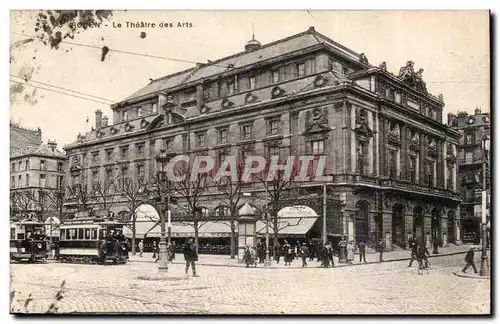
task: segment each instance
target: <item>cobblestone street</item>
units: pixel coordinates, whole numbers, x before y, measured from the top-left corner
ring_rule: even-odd
[[[170,281],[155,281],[139,280],[138,276],[156,274],[156,263],[134,263],[112,266],[80,265],[52,263],[31,265],[27,264],[11,264],[11,289],[16,291],[13,304],[14,312],[45,312],[53,301],[61,282],[65,280],[64,298],[58,303],[60,313],[76,312],[137,313],[230,314],[398,314],[488,314],[490,310],[490,281],[456,277],[453,273],[463,266],[463,254],[431,258],[432,269],[429,274],[418,275],[416,265],[407,269],[407,261],[400,261],[359,266],[349,266],[330,269],[317,268],[315,261],[308,269],[248,269],[236,267],[212,267],[200,265],[196,268],[201,277],[185,276],[182,264],[173,264],[169,269]],[[30,293],[33,299],[25,309],[24,304]]]

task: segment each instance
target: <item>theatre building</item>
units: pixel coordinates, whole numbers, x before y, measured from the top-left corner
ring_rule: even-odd
[[[345,234],[349,240],[373,242],[384,239],[388,250],[404,247],[409,236],[414,235],[431,245],[433,240],[443,245],[460,241],[459,218],[460,197],[457,192],[456,145],[461,134],[442,123],[443,97],[428,93],[422,77],[423,69],[416,70],[410,60],[395,75],[387,71],[385,62],[373,66],[364,54],[358,54],[316,31],[311,27],[306,31],[262,46],[254,37],[246,45],[244,51],[155,80],[119,103],[112,105],[112,124],[98,110],[93,129],[65,147],[70,163],[68,186],[84,181],[91,188],[93,183],[111,180],[124,175],[147,178],[153,177],[159,169],[155,157],[163,147],[167,152],[205,154],[220,160],[229,155],[244,157],[251,155],[278,156],[303,155],[326,156],[327,201],[337,207],[327,208],[327,233],[333,240]],[[323,184],[311,181],[304,187],[316,194],[318,203],[310,205],[315,214],[307,213],[308,221],[297,221],[302,237],[315,236],[323,214],[321,191]],[[257,214],[261,213],[267,197],[259,183],[251,183],[241,203],[253,204]],[[220,205],[214,197],[206,197],[205,211],[208,218],[222,213]],[[118,193],[111,210],[118,215],[128,215]],[[77,200],[69,199],[66,207],[77,208]],[[290,225],[285,232],[294,232]],[[257,231],[263,233],[261,226]]]

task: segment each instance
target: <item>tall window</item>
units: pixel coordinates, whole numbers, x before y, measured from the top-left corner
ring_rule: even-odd
[[[304,63],[300,63],[296,65],[297,75],[298,77],[302,77],[305,76],[305,65]]]
[[[111,185],[113,181],[113,169],[107,169],[106,172],[106,181],[108,185]]]
[[[410,159],[410,179],[411,183],[415,184],[416,182],[416,162],[417,162],[416,157],[412,156]]]
[[[453,167],[451,166],[452,167],[448,167],[447,182],[447,189],[453,189]]]
[[[46,178],[45,174],[40,174],[39,177],[39,187],[43,187],[42,188],[46,186]]]
[[[58,162],[57,167],[57,171],[59,172],[63,172],[63,164],[62,162]]]
[[[467,135],[466,133],[465,140],[465,144],[472,144],[472,135],[473,134],[469,133]]]
[[[128,157],[128,146],[124,146],[120,148],[121,156],[122,159],[127,159]]]
[[[427,166],[428,184],[429,186],[433,186],[434,182],[434,162],[432,161],[428,161]]]
[[[227,157],[227,154],[224,152],[222,152],[218,154],[218,160],[219,166],[223,164]]]
[[[202,134],[197,134],[197,146],[200,147],[204,147],[205,145],[205,133],[200,133]]]
[[[142,117],[142,108],[140,107],[138,108],[137,109],[137,115],[138,117]]]
[[[95,164],[96,163],[99,161],[99,154],[98,152],[94,152],[93,154],[92,152],[92,160]]]
[[[247,124],[242,126],[242,138],[244,139],[248,139],[252,137],[253,127],[253,125],[251,124]]]
[[[124,188],[124,180],[128,175],[128,166],[127,164],[123,164],[120,169],[121,173],[120,189],[123,190]]]
[[[18,187],[21,188],[22,186],[22,177],[20,174],[18,177]]]
[[[124,121],[128,120],[128,111],[126,110],[125,109],[122,113],[122,121]]]
[[[63,187],[63,176],[57,176],[57,182],[56,186],[58,190],[59,189]]]
[[[219,143],[224,144],[222,143],[227,143],[227,141],[228,129],[226,128],[219,130]]]
[[[11,176],[11,187],[14,188],[15,188],[15,177],[13,176]]]
[[[138,164],[136,168],[137,168],[137,177],[139,181],[145,180],[144,179],[144,165],[140,164]]]
[[[272,73],[273,83],[278,83],[280,80],[280,75],[279,70],[273,70]]]
[[[251,76],[250,78],[249,76],[249,86],[251,90],[255,89],[256,87],[256,81],[255,76]]]
[[[25,161],[25,170],[29,170],[30,165],[29,160],[29,159]]]
[[[113,159],[113,149],[109,149],[107,150],[106,151],[106,156],[108,161],[112,161]]]
[[[18,162],[18,166],[17,170],[20,171],[22,170],[22,161],[20,161]]]
[[[26,187],[29,187],[29,178],[30,180],[29,174],[26,174]]]
[[[155,114],[158,112],[158,108],[157,103],[154,103],[152,106],[152,113]]]
[[[229,95],[233,95],[235,91],[235,85],[234,81],[230,81],[228,82],[227,83],[227,87],[228,93]]]
[[[46,170],[46,161],[44,160],[40,160],[40,170]]]
[[[365,169],[364,164],[365,166],[365,160],[364,147],[362,143],[358,143],[357,150],[357,165],[358,173],[362,175],[366,174],[364,173]]]
[[[173,144],[174,142],[172,138],[168,138],[163,140],[165,141],[163,142],[165,150],[168,151],[172,151],[173,149]]]
[[[270,119],[272,120],[268,120],[268,135],[274,135],[278,134],[279,128],[279,119]]]
[[[315,141],[311,141],[311,153],[314,155],[321,155],[325,153],[324,144],[324,140],[319,140]]]
[[[93,170],[92,173],[92,184],[93,186],[97,184],[98,184],[99,180],[99,171],[97,170]]]
[[[137,156],[139,157],[143,157],[144,155],[144,144],[137,144],[136,147]]]
[[[389,160],[388,158],[389,174],[390,178],[395,179],[397,174],[397,151],[395,150],[389,150]]]
[[[473,152],[466,152],[465,156],[465,160],[466,164],[469,164],[473,162]]]
[[[268,148],[268,157],[271,158],[275,156],[279,157],[280,153],[280,148],[277,146],[271,146],[269,147]]]
[[[247,158],[253,154],[253,151],[249,150],[243,150],[243,152],[242,150],[240,154],[241,156],[241,160],[244,164],[245,163]]]
[[[12,163],[11,166],[11,171],[14,172],[16,171],[15,163]]]

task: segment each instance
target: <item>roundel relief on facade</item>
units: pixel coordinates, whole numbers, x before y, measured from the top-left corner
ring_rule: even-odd
[[[321,76],[317,76],[314,81],[314,85],[317,87],[321,87],[322,86],[326,83],[326,79]]]

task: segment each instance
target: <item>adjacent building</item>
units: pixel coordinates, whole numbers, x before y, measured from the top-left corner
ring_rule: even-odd
[[[19,149],[38,146],[42,144],[42,132],[40,128],[33,130],[24,128],[14,123],[10,122],[10,152],[12,152]]]
[[[48,143],[14,150],[10,155],[10,196],[11,218],[16,219],[24,217],[30,214],[35,214],[39,219],[44,220],[48,217],[59,216],[62,212],[63,197],[65,182],[64,178],[67,171],[66,162],[66,156],[57,149],[57,143],[54,141],[48,141]]]
[[[486,189],[487,195],[487,209],[489,211],[491,182],[489,150],[487,143],[490,139],[490,113],[482,113],[480,109],[476,108],[473,114],[469,115],[466,111],[448,115],[448,124],[462,134],[458,146],[458,181],[462,199],[460,218],[462,229],[464,242],[472,242],[479,243],[480,239],[480,230],[482,211],[482,191]],[[483,181],[486,181],[486,188],[483,187]],[[487,215],[488,221],[490,216],[488,211]]]
[[[345,234],[349,240],[373,242],[384,239],[388,250],[404,247],[409,237],[413,235],[430,244],[435,241],[442,245],[460,242],[460,197],[458,192],[456,156],[460,132],[442,123],[443,97],[429,94],[422,76],[423,69],[415,70],[413,61],[407,61],[396,76],[388,71],[385,62],[373,66],[364,54],[359,54],[337,43],[311,27],[307,31],[264,45],[252,38],[242,52],[157,79],[119,103],[112,105],[112,123],[97,110],[95,117],[95,128],[65,147],[70,163],[67,176],[68,187],[83,183],[88,189],[97,183],[106,183],[125,175],[136,179],[154,177],[159,168],[154,157],[163,149],[175,153],[205,154],[221,160],[230,155],[240,156],[257,155],[271,156],[310,155],[327,157],[326,172],[331,178],[327,184],[329,199],[341,202],[340,208],[327,212],[327,233],[333,240]],[[266,199],[262,186],[255,182],[248,187],[257,211],[262,209]],[[116,214],[127,214],[125,203],[116,192],[116,203],[111,207]],[[221,211],[221,207],[213,197],[206,198],[206,213]],[[322,183],[310,182],[307,189],[316,192],[321,192]],[[67,208],[78,209],[78,200],[74,198],[66,201]],[[320,202],[314,209],[317,215],[323,215]]]

